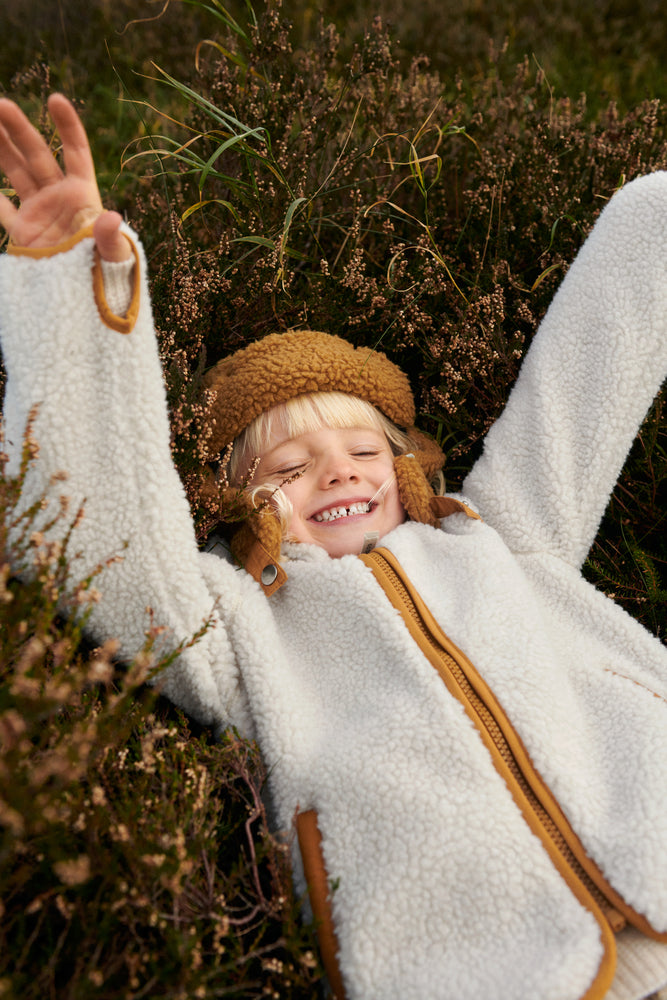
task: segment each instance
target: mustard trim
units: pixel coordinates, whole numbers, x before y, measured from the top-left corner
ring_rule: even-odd
[[[119,316],[112,312],[108,305],[105,293],[100,254],[96,246],[94,253],[93,280],[93,289],[95,300],[100,317],[106,326],[122,334],[129,334],[135,326],[140,306],[140,263],[138,251],[134,243],[124,232],[123,235],[130,245],[134,257],[133,280],[133,289],[130,304],[125,316]]]
[[[36,259],[50,257],[69,250],[84,239],[93,236],[93,224],[81,229],[74,234],[59,243],[52,246],[42,247],[28,247],[17,245],[10,241],[7,248],[7,254],[14,256],[22,256]]]
[[[437,495],[430,498],[430,509],[436,518],[443,518],[455,513],[464,513],[468,518],[482,521],[480,515],[473,510],[464,502],[453,497]]]
[[[93,270],[93,291],[96,304],[100,317],[106,326],[122,334],[129,334],[135,326],[140,306],[140,261],[138,251],[133,241],[127,234],[123,233],[124,238],[128,241],[134,258],[133,281],[133,289],[130,304],[125,316],[118,316],[111,311],[106,299],[99,252],[96,246]],[[10,241],[6,252],[12,256],[36,259],[47,258],[66,252],[85,239],[93,236],[93,225],[91,224],[56,245],[36,248],[19,246]]]
[[[297,813],[296,820],[297,834],[311,906],[316,923],[316,929],[321,959],[331,987],[335,1000],[346,1000],[346,994],[337,958],[338,944],[334,927],[330,893],[321,844],[322,839],[318,824],[318,817],[315,809]]]
[[[616,945],[611,926],[601,907],[567,862],[549,836],[517,779],[500,752],[480,718],[443,660],[447,657],[451,658],[494,716],[516,757],[529,786],[535,785],[555,803],[554,799],[535,770],[525,749],[494,696],[468,659],[443,632],[418,593],[408,580],[398,560],[387,549],[376,549],[372,553],[358,556],[371,569],[390,602],[400,613],[412,638],[441,677],[451,694],[460,702],[477,729],[492,758],[495,767],[506,783],[527,824],[540,840],[547,851],[552,862],[576,898],[595,917],[600,930],[604,952],[594,981],[579,1000],[601,1000],[607,993],[615,976],[616,958]],[[558,820],[551,818],[558,827],[561,821],[570,833],[566,843],[574,842],[579,849],[572,852],[591,878],[610,900],[618,901],[619,909],[633,923],[635,918],[648,927],[646,920],[630,908],[606,882],[594,863],[587,858],[584,850],[559,807],[556,808]],[[415,618],[411,616],[404,595],[392,579],[393,571],[427,630],[442,648],[444,656],[433,646]],[[657,932],[653,931],[650,936],[656,937]],[[540,798],[534,787],[536,798]]]

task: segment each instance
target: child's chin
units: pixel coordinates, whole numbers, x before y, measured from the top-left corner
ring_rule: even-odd
[[[377,534],[380,538],[403,521],[405,517],[402,507],[397,511],[395,519],[367,516],[367,518],[360,518],[354,523],[344,525],[339,522],[334,524],[304,523],[291,525],[291,541],[314,544],[325,550],[331,558],[339,558],[345,555],[358,555],[365,549],[367,533]]]
[[[318,542],[327,552],[332,558],[339,558],[345,555],[357,555],[361,553],[364,545],[364,532],[355,532],[346,537],[326,539]]]

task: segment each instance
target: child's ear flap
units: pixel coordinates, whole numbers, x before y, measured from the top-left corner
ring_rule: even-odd
[[[416,453],[397,456],[394,461],[399,497],[405,511],[410,519],[436,527],[440,524],[432,511],[430,504],[435,495]]]
[[[279,520],[273,511],[267,507],[258,509],[254,507],[251,497],[238,487],[222,487],[212,467],[207,465],[201,473],[200,503],[210,514],[213,525],[222,522],[231,525],[237,524],[238,528],[231,540],[231,551],[234,559],[254,577],[269,597],[287,580],[287,574],[280,564],[282,531]]]
[[[463,513],[470,519],[483,520],[466,502],[456,497],[435,495],[423,468],[421,451],[416,453],[397,456],[394,463],[396,473],[399,497],[408,516],[412,520],[438,527],[441,519],[455,513]]]
[[[439,526],[439,521],[431,506],[431,502],[435,495],[430,483],[431,478],[444,466],[445,456],[437,443],[415,427],[409,427],[406,432],[414,446],[413,452],[397,456],[394,463],[398,487],[399,497],[408,516],[412,520],[428,524],[435,527]]]
[[[277,516],[270,509],[258,510],[251,507],[246,518],[232,539],[231,550],[234,557],[257,581],[268,596],[275,592],[287,579],[287,575],[280,563],[280,558],[282,539],[282,530]]]

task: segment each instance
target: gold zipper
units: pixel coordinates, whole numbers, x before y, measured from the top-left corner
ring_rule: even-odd
[[[538,835],[560,873],[581,903],[593,913],[601,928],[613,975],[615,952],[612,930],[616,934],[629,922],[653,938],[665,939],[653,930],[643,916],[632,909],[608,883],[597,866],[588,856],[555,799],[533,766],[528,754],[496,698],[468,659],[443,632],[416,590],[406,576],[398,560],[385,548],[358,557],[369,567],[391,603],[401,614],[412,636],[442,678],[448,689],[462,704],[489,750],[495,765],[507,784],[531,829]],[[600,989],[602,968],[594,986]],[[605,995],[590,991],[585,996]]]

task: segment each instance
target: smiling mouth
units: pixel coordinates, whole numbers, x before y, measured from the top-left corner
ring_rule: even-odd
[[[373,506],[378,506],[370,501],[359,501],[346,506],[338,505],[317,513],[310,519],[318,523],[329,522],[355,516],[368,514],[372,510]]]

